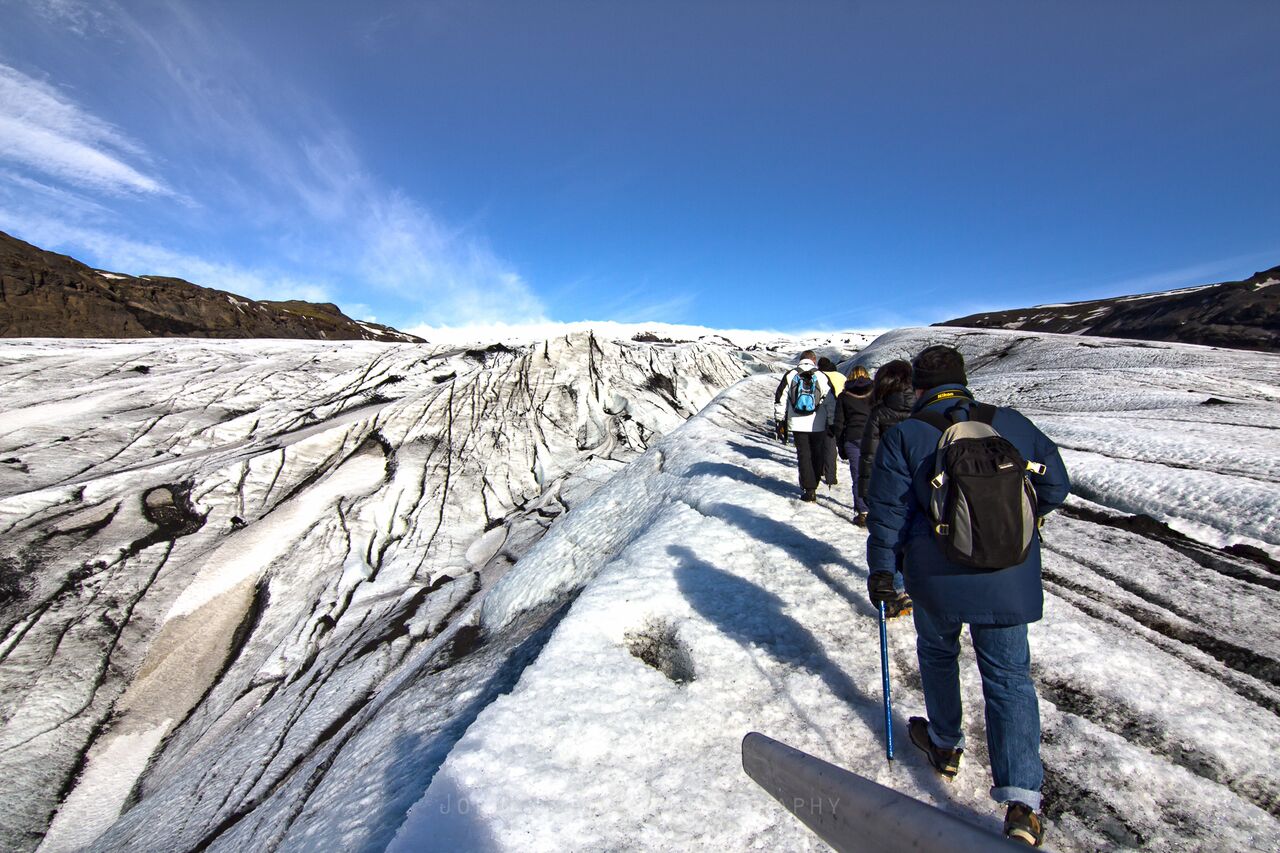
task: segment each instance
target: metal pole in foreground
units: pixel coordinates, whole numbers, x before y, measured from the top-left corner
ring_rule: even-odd
[[[747,733],[742,743],[742,763],[747,774],[824,841],[841,853],[993,853],[1029,849],[1025,846],[971,824],[951,814],[757,733]]]
[[[887,760],[892,763],[894,756],[890,676],[889,672],[887,646],[886,613],[885,604],[882,600],[879,605],[879,630],[882,672],[882,687],[886,734],[886,752]]]

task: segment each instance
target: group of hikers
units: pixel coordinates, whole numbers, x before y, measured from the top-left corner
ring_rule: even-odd
[[[855,513],[854,523],[865,528],[872,462],[884,432],[910,415],[914,400],[911,391],[911,364],[899,359],[879,367],[873,380],[865,367],[856,364],[845,377],[829,358],[805,351],[798,366],[783,377],[775,396],[775,429],[780,440],[786,442],[790,436],[796,442],[802,501],[814,502],[820,480],[832,487],[838,483],[836,456],[848,461]],[[814,384],[816,395],[807,398],[808,386]]]
[[[1031,677],[1027,625],[1043,617],[1039,529],[1045,517],[1065,501],[1071,485],[1056,445],[1019,411],[980,403],[969,390],[963,354],[950,346],[929,346],[911,362],[896,359],[880,366],[873,376],[857,364],[843,375],[831,361],[806,350],[795,368],[785,374],[775,395],[775,430],[779,440],[795,439],[802,501],[815,501],[819,481],[836,484],[836,454],[849,461],[855,524],[867,528],[868,595],[874,607],[889,616],[912,614],[926,717],[910,717],[908,735],[944,780],[956,777],[965,745],[958,661],[962,628],[967,623],[982,682],[993,800],[1007,805],[1003,831],[1008,838],[1034,846],[1042,845],[1040,727],[1037,693]]]

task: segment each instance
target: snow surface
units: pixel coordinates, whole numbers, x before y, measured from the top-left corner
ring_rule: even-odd
[[[314,787],[288,788],[298,762],[342,745],[344,724],[398,677],[434,668],[429,650],[465,625],[471,602],[574,505],[734,380],[774,365],[774,357],[722,345],[615,343],[582,333],[520,350],[283,341],[15,341],[0,346],[0,532],[0,580],[5,586],[0,608],[0,767],[9,781],[0,792],[0,847],[33,850],[62,803],[46,848],[83,846],[129,807],[140,832],[157,850],[206,845],[232,824],[242,831],[261,817],[289,826]],[[450,744],[475,710],[463,699],[510,666],[497,641],[487,653],[494,665],[432,679],[438,746]],[[361,808],[366,835],[389,819]],[[321,763],[365,765],[362,754]],[[418,763],[411,772],[430,775],[434,765]]]
[[[899,764],[884,762],[876,623],[865,597],[864,533],[852,525],[844,486],[808,506],[796,501],[791,451],[770,440],[749,413],[768,411],[772,381],[749,378],[596,493],[538,544],[484,601],[484,621],[495,630],[535,603],[562,600],[566,588],[581,587],[569,613],[513,691],[490,704],[452,751],[398,834],[392,850],[822,849],[820,843],[742,775],[738,747],[746,731],[758,730],[995,830],[1001,813],[990,801],[977,669],[966,650],[963,674],[970,746],[962,774],[951,787],[941,784],[906,740],[905,718],[923,712],[910,623],[894,622],[890,634]],[[1280,783],[1272,764],[1280,752],[1276,567],[1188,543],[1118,529],[1119,513],[1077,497],[1046,530],[1046,619],[1032,627],[1033,658],[1042,700],[1047,813],[1052,849],[1257,850],[1277,848]],[[1277,424],[1280,358],[1199,348],[934,329],[887,334],[857,359],[872,366],[938,341],[960,344],[974,366],[973,385],[988,400],[1017,403],[1053,433],[1092,441],[1096,455],[1131,460],[1137,452],[1165,458],[1119,475],[1097,470],[1081,452],[1068,450],[1068,462],[1082,492],[1113,490],[1160,520],[1183,524],[1192,515],[1225,538],[1244,521],[1248,538],[1276,551],[1276,468],[1266,457]],[[1197,510],[1193,491],[1171,488],[1188,473],[1270,484],[1261,490],[1214,494],[1217,511]],[[632,653],[656,641],[692,680],[670,678]],[[1233,397],[1235,407],[1202,406],[1209,389]],[[1149,449],[1129,433],[1135,423],[1162,440]],[[1175,467],[1179,459],[1196,460],[1206,471]]]
[[[919,351],[922,338],[955,345],[966,354],[974,391],[994,403],[1015,405],[1035,419],[1064,450],[1076,494],[1127,513],[1147,514],[1210,545],[1250,545],[1280,559],[1280,463],[1274,451],[1280,418],[1280,357],[1216,348],[1046,334],[931,329],[926,333],[906,331],[887,334],[858,358],[872,366]]]
[[[1103,301],[1123,302],[1134,301],[1140,301],[1155,298],[1194,292],[1219,286],[1217,283],[1212,283],[1156,292],[1116,297],[1106,297],[1102,299],[1068,303],[1057,303],[1036,305],[1031,308],[1061,308],[1087,305]]]
[[[1183,294],[1202,290],[1219,286],[1215,283],[1165,291],[1121,297],[1116,300],[1120,302],[1137,301],[1177,294]]]
[[[47,853],[60,853],[84,849],[113,823],[123,809],[135,781],[174,721],[167,718],[148,730],[136,733],[121,733],[115,737],[97,742],[91,751],[86,771],[74,789],[63,802],[39,849]]]
[[[865,533],[852,525],[845,482],[810,505],[797,502],[793,452],[767,435],[776,369],[804,345],[849,357],[855,332],[824,341],[641,343],[584,332],[526,347],[257,341],[7,342],[0,346],[0,847],[17,850],[443,850],[822,849],[821,843],[743,775],[737,747],[744,732],[759,730],[994,830],[976,672],[969,652],[963,665],[970,749],[956,783],[940,785],[905,737],[905,717],[923,712],[909,621],[890,625],[899,761],[884,763],[877,627],[865,598]],[[1045,530],[1046,618],[1031,631],[1045,729],[1046,811],[1053,850],[1276,850],[1280,751],[1280,540],[1275,431],[1280,425],[1280,358],[1264,354],[1071,336],[935,328],[889,332],[855,357],[870,368],[938,342],[954,342],[969,358],[973,388],[986,400],[1016,404],[1062,444],[1078,493]]]

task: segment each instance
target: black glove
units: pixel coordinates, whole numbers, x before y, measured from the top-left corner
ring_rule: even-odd
[[[788,430],[787,429],[787,425],[785,421],[780,421],[776,424],[775,433],[778,439],[784,443],[787,441]]]
[[[894,585],[894,574],[886,571],[873,572],[868,576],[867,585],[869,599],[877,611],[881,602],[891,602],[897,599],[898,595]]]
[[[834,440],[836,436],[836,433],[834,425],[828,425],[826,429],[826,434],[828,438]]]
[[[848,461],[849,458],[846,449],[845,444],[842,442],[837,445],[837,450],[839,458],[843,460]]]

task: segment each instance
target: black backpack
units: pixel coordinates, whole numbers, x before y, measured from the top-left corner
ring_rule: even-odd
[[[1017,565],[1027,558],[1037,527],[1037,498],[1027,472],[1044,473],[1045,465],[1025,460],[1015,446],[991,426],[996,407],[974,402],[969,408],[969,420],[953,420],[937,412],[921,411],[911,416],[942,431],[937,447],[929,510],[936,538],[949,561],[977,570],[997,570]]]

